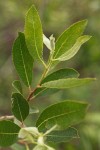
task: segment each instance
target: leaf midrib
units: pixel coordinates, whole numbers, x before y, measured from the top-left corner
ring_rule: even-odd
[[[23,123],[23,118],[21,112],[20,106],[19,105],[18,100],[17,98],[17,103],[20,115],[20,116]]]
[[[61,55],[58,59],[62,59],[67,57],[65,56],[69,57],[71,55],[72,55],[74,45],[73,44],[72,48],[71,48],[65,53]],[[79,45],[78,47],[78,45],[74,48],[76,49],[81,46]]]
[[[68,38],[64,40],[64,41],[58,50],[54,57],[54,60],[58,54],[60,50],[66,42],[68,39]]]
[[[44,120],[38,127],[38,129],[41,125],[50,120],[56,118],[69,114],[77,112],[80,112],[81,110],[82,109],[78,109],[78,110],[65,113],[55,116],[49,118]]]
[[[81,84],[85,85],[86,84],[94,80],[90,80],[93,78],[82,78],[84,79],[80,78],[76,79],[78,78],[67,78],[65,79],[60,79],[52,81],[47,82],[42,84],[41,87],[44,87],[50,88],[53,89],[51,88],[60,89],[58,88],[63,89],[69,88],[72,87],[70,88],[81,86]],[[66,82],[71,80],[76,81],[85,81],[82,83],[78,82],[77,86],[75,85],[71,86],[73,85],[69,86],[64,86],[66,85],[62,86],[64,85],[56,86],[51,86],[49,87],[48,84],[50,85],[52,82],[54,85],[54,81],[56,83],[58,81],[63,82],[61,81],[66,81]],[[94,79],[95,79],[95,78],[94,77]]]
[[[35,24],[33,19],[33,25],[34,35],[34,39],[36,50],[38,56],[41,61],[43,60],[41,58],[38,51],[36,39],[35,28],[34,24]]]
[[[26,67],[23,55],[21,44],[21,40],[20,43],[20,48],[22,60],[24,68],[24,71],[26,78],[28,86],[29,88],[30,86],[27,74]]]

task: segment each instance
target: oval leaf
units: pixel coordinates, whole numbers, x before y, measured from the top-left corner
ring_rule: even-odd
[[[29,113],[29,104],[28,103],[23,97],[20,93],[14,93],[12,96],[12,111],[14,115],[19,121],[23,122],[25,120]]]
[[[78,123],[84,118],[85,114],[88,104],[86,103],[82,103],[75,101],[70,101],[66,100],[68,101],[64,101],[50,106],[45,109],[40,115],[37,121],[36,126],[40,129],[38,130],[43,130],[45,127],[50,128],[54,126],[55,125],[59,126],[59,128],[64,129],[70,126],[74,125]]]
[[[71,59],[78,51],[80,48],[82,44],[83,44],[91,38],[91,36],[85,35],[80,37],[79,37],[73,47],[66,52],[58,58],[53,61],[57,60],[62,61],[63,61]]]
[[[75,87],[82,86],[91,82],[92,81],[97,80],[94,78],[85,78],[81,79],[73,78],[70,78],[66,79],[61,79],[48,82],[45,83],[40,86],[43,87],[52,88],[63,89]]]
[[[42,80],[41,84],[43,84],[43,83],[51,81],[65,78],[69,78],[70,76],[70,78],[75,77],[77,78],[79,75],[79,73],[75,70],[71,68],[64,68],[66,69],[61,69],[54,72],[49,75]],[[42,87],[44,88],[37,88],[35,92],[34,91],[34,96],[40,95],[44,96],[48,94],[51,95],[49,94],[53,94],[59,91],[58,89],[50,89],[46,88]]]
[[[29,53],[25,42],[25,38],[23,33],[19,33],[18,38],[15,40],[13,48],[13,61],[16,69],[20,77],[26,86],[30,87],[32,80],[32,74],[33,64],[33,60]]]
[[[75,43],[77,39],[77,38],[81,36],[87,24],[87,20],[84,20],[80,21],[76,23],[71,26],[61,34],[59,38],[57,40],[55,47],[54,57],[52,58],[56,58],[55,59],[59,57],[71,48]]]
[[[37,11],[34,5],[29,9],[29,10],[26,15],[25,22],[25,37],[28,49],[32,57],[36,60],[42,60],[43,48],[43,35],[41,22]]]
[[[0,122],[0,146],[4,147],[9,146],[13,144],[17,141],[18,134],[20,129],[20,127],[13,123],[13,122],[5,120],[1,121]]]
[[[14,81],[13,81],[12,85],[17,91],[18,92],[22,94],[22,87],[20,81],[16,80]]]
[[[68,142],[72,139],[75,138],[79,138],[78,131],[74,128],[70,128],[72,127],[69,128],[64,130],[54,131],[46,135],[47,139],[45,140],[58,143],[61,142],[59,143],[64,142]]]
[[[79,75],[79,73],[75,70],[70,68],[67,68],[58,70],[57,71],[52,73],[45,78],[43,80],[41,83],[42,84],[47,82],[61,79],[68,78],[73,78],[73,77],[77,78]]]

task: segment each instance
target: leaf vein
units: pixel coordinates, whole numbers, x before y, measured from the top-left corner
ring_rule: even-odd
[[[55,119],[62,116],[73,113],[82,111],[80,109],[78,110],[69,112],[58,115],[54,116],[44,120],[38,127],[38,128],[43,124],[51,119],[54,119],[55,117]]]
[[[25,73],[24,71],[28,85],[29,88],[30,86],[27,74],[25,63],[22,50],[21,46],[21,42],[20,45],[20,47],[22,60],[24,68]]]

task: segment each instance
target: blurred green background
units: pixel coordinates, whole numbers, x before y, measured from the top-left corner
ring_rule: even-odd
[[[52,33],[57,38],[61,32],[67,28],[68,26],[77,21],[84,19],[88,19],[88,25],[85,34],[93,35],[92,39],[83,46],[75,57],[70,60],[59,65],[57,68],[66,67],[72,67],[76,69],[80,73],[80,77],[96,77],[97,81],[96,82],[86,86],[63,91],[48,96],[46,95],[38,98],[33,104],[38,107],[42,110],[46,106],[52,103],[59,101],[63,99],[83,100],[88,101],[91,105],[89,109],[88,113],[84,122],[79,125],[78,127],[80,131],[80,139],[76,140],[76,139],[68,143],[63,143],[58,145],[56,149],[63,150],[100,150],[100,0],[41,0],[0,0],[0,115],[6,115],[11,114],[10,107],[11,109],[11,94],[13,90],[11,85],[13,80],[18,79],[17,73],[16,73],[12,62],[11,53],[13,43],[17,35],[17,31],[23,31],[24,25],[24,20],[26,12],[32,4],[35,4],[39,12],[43,26],[44,33],[48,38]],[[37,64],[34,64],[34,71],[33,84],[40,76],[42,72],[43,67]],[[27,124],[34,124],[36,116],[31,116],[31,118],[34,121]],[[47,51],[46,47],[44,51],[45,59],[47,56]]]

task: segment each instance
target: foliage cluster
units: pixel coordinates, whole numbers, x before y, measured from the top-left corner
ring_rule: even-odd
[[[73,127],[78,123],[84,119],[85,114],[88,107],[88,103],[82,102],[75,100],[65,100],[61,102],[52,105],[48,107],[41,113],[36,122],[36,127],[26,127],[24,120],[29,116],[27,115],[33,114],[38,112],[36,108],[31,108],[29,102],[34,99],[40,94],[46,92],[51,88],[51,92],[57,92],[61,89],[66,89],[70,88],[84,85],[96,79],[92,78],[79,78],[79,73],[75,69],[69,68],[62,68],[54,72],[53,70],[60,62],[69,60],[78,52],[81,46],[92,37],[88,35],[82,35],[87,24],[87,20],[83,20],[75,23],[63,32],[58,38],[55,43],[55,39],[52,34],[49,39],[43,34],[42,26],[41,23],[40,18],[36,9],[35,6],[32,6],[27,13],[25,19],[25,25],[24,32],[19,32],[17,38],[14,43],[13,48],[13,53],[12,51],[14,65],[17,72],[21,80],[27,88],[27,99],[25,96],[21,84],[20,80],[15,80],[12,85],[16,90],[16,92],[12,94],[11,98],[12,104],[12,110],[13,116],[9,116],[1,117],[0,126],[0,146],[5,147],[10,146],[15,143],[24,144],[27,150],[29,150],[31,145],[33,150],[53,150],[55,149],[47,145],[48,142],[65,142],[70,140],[73,138],[79,138],[78,131]],[[33,66],[34,62],[39,62],[44,66],[44,71],[36,87],[33,90],[32,84],[33,70]],[[44,61],[43,54],[43,42],[49,50],[49,57],[47,62]]]

